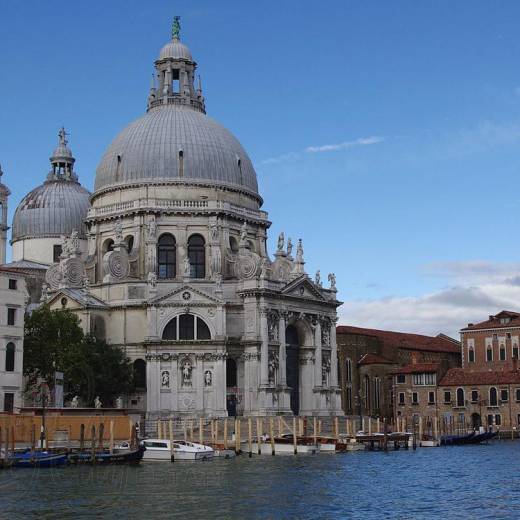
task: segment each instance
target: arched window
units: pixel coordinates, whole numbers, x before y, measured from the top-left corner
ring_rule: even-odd
[[[133,365],[134,383],[136,388],[141,390],[146,389],[146,362],[142,359],[138,359],[134,361]]]
[[[190,264],[190,278],[205,278],[205,243],[204,238],[200,235],[196,234],[191,236],[188,241],[188,257]]]
[[[488,362],[492,362],[493,360],[493,350],[491,345],[489,345],[486,350],[486,359]]]
[[[468,362],[473,363],[475,362],[475,351],[473,347],[469,347],[468,350]]]
[[[498,404],[497,390],[495,387],[491,387],[489,391],[489,405],[492,406],[497,406]]]
[[[13,372],[15,368],[15,345],[11,342],[6,345],[5,366],[5,371],[8,372]]]
[[[204,320],[191,314],[182,314],[172,319],[166,326],[163,331],[162,338],[164,340],[207,340],[211,339],[210,329]]]
[[[350,358],[347,358],[346,363],[346,383],[351,383],[352,381],[352,362]]]
[[[168,279],[175,278],[176,274],[176,242],[174,236],[170,234],[164,234],[159,237],[157,248],[158,278],[161,279]]]
[[[112,251],[114,246],[114,242],[112,239],[108,239],[103,243],[102,250],[103,255],[110,251]]]
[[[132,252],[134,243],[134,238],[131,234],[124,239],[124,240],[126,244],[128,253]]]
[[[457,406],[460,407],[464,407],[465,403],[465,398],[464,391],[462,388],[458,388],[456,392]]]
[[[237,368],[236,361],[229,357],[226,361],[226,387],[237,387]]]
[[[231,236],[229,238],[229,243],[231,251],[236,253],[239,250],[237,241],[235,237]]]

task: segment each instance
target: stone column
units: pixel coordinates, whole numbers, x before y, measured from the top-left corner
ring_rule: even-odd
[[[260,324],[261,346],[261,357],[260,378],[260,382],[261,386],[269,386],[268,367],[268,352],[269,342],[268,319],[268,313],[266,307],[262,307],[260,310]]]
[[[315,379],[314,384],[315,387],[322,387],[322,341],[321,326],[320,319],[317,319],[315,323],[314,332],[315,357],[314,366],[314,375]]]
[[[330,332],[329,336],[330,338],[331,354],[330,377],[330,385],[333,389],[338,386],[338,359],[337,352],[336,329],[336,319],[330,319]]]
[[[279,360],[278,381],[280,385],[285,387],[287,385],[286,370],[286,335],[285,337],[286,329],[286,316],[284,312],[279,313],[278,329],[279,349]]]

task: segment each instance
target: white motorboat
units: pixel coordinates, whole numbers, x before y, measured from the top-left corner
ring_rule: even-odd
[[[170,439],[146,439],[141,442],[146,448],[143,460],[158,461],[164,461],[201,460],[209,460],[213,458],[214,454],[213,448],[201,444],[180,440],[174,440],[172,445]]]
[[[266,436],[260,438],[260,446],[256,438],[253,439],[251,445],[252,453],[257,454],[259,447],[262,455],[272,455],[272,447],[268,437]],[[291,442],[282,442],[286,439],[280,438],[275,438],[274,446],[276,454],[294,454],[294,444]],[[315,454],[319,453],[320,449],[319,445],[309,443],[305,444],[298,443],[296,447],[297,449],[297,454]],[[247,440],[241,442],[242,451],[247,452],[249,449],[249,443]]]

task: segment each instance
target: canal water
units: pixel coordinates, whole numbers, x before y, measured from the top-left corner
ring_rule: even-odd
[[[459,519],[520,519],[520,441],[503,441],[484,446],[453,447],[392,452],[358,452],[334,455],[238,457],[232,460],[215,460],[210,462],[144,463],[137,467],[70,467],[46,470],[0,470],[0,519],[37,518],[116,518],[152,520],[158,518],[221,519]]]

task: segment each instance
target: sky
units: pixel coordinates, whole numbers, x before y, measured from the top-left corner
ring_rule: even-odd
[[[517,194],[520,163],[520,3],[516,1],[349,1],[176,1],[102,0],[76,1],[0,0],[0,158],[4,181],[12,191],[9,220],[22,196],[44,180],[60,126],[66,127],[82,185],[92,190],[99,157],[121,129],[144,113],[153,64],[161,47],[169,40],[172,16],[181,15],[181,40],[188,45],[199,66],[208,114],[232,131],[247,150],[255,166],[265,210],[270,213],[269,249],[274,252],[278,233],[303,240],[307,273],[312,277],[319,268],[325,281],[329,272],[337,274],[340,324],[432,334],[454,334],[469,322],[479,322],[503,308],[520,311],[520,243],[516,235],[520,202]]]

